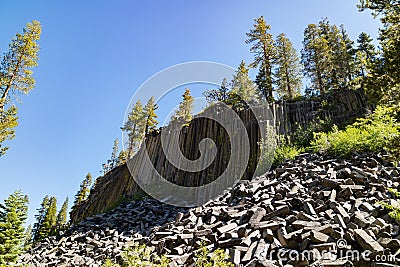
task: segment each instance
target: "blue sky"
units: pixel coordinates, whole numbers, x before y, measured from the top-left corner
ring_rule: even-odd
[[[359,13],[356,7],[357,0],[310,0],[305,1],[285,0],[254,0],[250,1],[220,0],[120,1],[87,0],[83,1],[3,0],[0,5],[0,52],[5,52],[12,37],[24,27],[26,23],[34,19],[41,21],[43,29],[39,66],[35,69],[36,87],[28,96],[22,98],[23,102],[19,107],[20,124],[16,132],[17,137],[9,143],[10,149],[6,155],[0,158],[0,201],[19,188],[30,197],[30,207],[29,222],[33,222],[33,216],[45,194],[55,195],[61,203],[68,194],[71,202],[83,178],[90,171],[95,177],[100,174],[101,164],[110,157],[113,140],[121,137],[120,127],[123,122],[126,107],[135,91],[150,76],[163,69],[176,64],[191,61],[214,61],[236,67],[242,59],[250,63],[252,56],[249,52],[249,46],[244,43],[246,32],[251,28],[254,18],[263,15],[272,28],[271,32],[275,35],[285,32],[297,49],[301,49],[302,35],[307,24],[317,22],[326,16],[334,24],[344,24],[354,41],[362,30],[377,38],[379,23],[367,12]],[[168,105],[175,106],[180,102],[179,97],[173,97]],[[160,117],[166,116],[168,106],[159,108]]]

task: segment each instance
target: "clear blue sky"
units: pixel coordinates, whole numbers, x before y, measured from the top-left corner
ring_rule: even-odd
[[[249,46],[244,43],[246,32],[251,28],[254,18],[263,15],[270,24],[274,35],[285,32],[297,49],[301,49],[302,35],[307,24],[317,22],[324,17],[328,17],[332,23],[345,25],[353,41],[364,30],[376,38],[380,24],[368,13],[359,13],[356,7],[358,0],[309,0],[305,1],[285,0],[255,0],[251,1],[233,0],[221,0],[119,1],[86,0],[82,1],[2,0],[0,6],[0,51],[5,52],[12,37],[23,28],[28,21],[39,20],[43,27],[39,66],[35,69],[36,87],[29,95],[22,97],[23,102],[19,107],[20,124],[16,132],[17,137],[9,143],[10,149],[6,155],[0,158],[0,201],[18,188],[30,196],[30,223],[44,195],[55,195],[61,203],[68,194],[71,202],[83,178],[90,171],[95,177],[100,174],[101,164],[109,158],[114,139],[121,137],[120,129],[128,103],[134,92],[147,78],[166,67],[189,61],[214,61],[236,67],[242,59],[250,62]],[[164,107],[160,107],[159,113],[163,113]]]

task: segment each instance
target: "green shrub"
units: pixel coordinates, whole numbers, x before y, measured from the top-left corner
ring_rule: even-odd
[[[396,189],[390,188],[388,190],[391,195],[395,198],[400,199],[400,191],[399,193]]]
[[[285,141],[281,141],[281,144],[275,149],[274,158],[272,166],[276,167],[287,160],[292,160],[298,155],[303,152],[303,149],[296,146],[290,144]]]
[[[278,144],[278,136],[275,131],[275,127],[267,126],[264,138],[262,138],[258,144],[260,149],[260,156],[258,160],[258,164],[256,170],[256,175],[259,176],[267,172],[273,164],[274,158],[274,154]]]
[[[314,137],[314,133],[319,132],[328,132],[332,129],[333,125],[331,118],[326,120],[320,120],[317,122],[313,122],[307,127],[303,127],[297,126],[297,128],[293,134],[293,144],[298,147],[306,147],[310,146],[310,144]]]
[[[399,138],[399,126],[396,121],[390,108],[378,107],[373,114],[366,118],[359,119],[354,124],[347,126],[345,130],[339,130],[335,125],[330,133],[314,133],[314,139],[311,143],[311,149],[315,152],[320,152],[338,156],[349,156],[353,151],[360,152],[368,151],[377,152],[385,150],[392,150],[393,155],[399,151],[399,147],[393,147],[392,142],[397,138]]]
[[[208,249],[202,244],[200,248],[196,254],[196,267],[234,267],[233,263],[227,262],[226,259],[230,257],[221,249],[217,249],[212,253],[210,253]]]
[[[136,244],[132,246],[125,249],[121,256],[121,263],[116,263],[109,259],[104,262],[103,267],[167,267],[170,261],[164,256],[158,256],[153,248],[146,247],[146,245]],[[196,267],[233,267],[235,266],[231,263],[225,260],[230,257],[221,249],[217,249],[213,252],[211,254],[202,242],[199,249],[196,254]]]
[[[168,267],[169,260],[165,256],[161,256],[161,257],[157,255],[153,248],[149,248],[144,245],[136,244],[132,246],[125,249],[121,256],[121,264],[113,262],[108,258],[103,265],[103,267],[161,267]]]
[[[389,204],[385,202],[379,202],[380,205],[384,208],[388,210],[390,210],[389,211],[388,215],[393,219],[399,222],[400,222],[400,208],[398,206],[394,206]]]

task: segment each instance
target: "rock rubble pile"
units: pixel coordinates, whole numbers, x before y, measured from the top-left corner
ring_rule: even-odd
[[[380,156],[364,154],[354,155],[352,159],[329,158],[313,154],[303,154],[260,177],[251,181],[243,181],[217,198],[200,207],[187,210],[169,206],[150,199],[127,203],[108,213],[92,217],[72,228],[58,238],[51,238],[39,244],[28,254],[22,255],[20,262],[40,266],[100,266],[105,258],[118,258],[123,248],[137,241],[153,247],[160,253],[171,259],[170,266],[195,266],[195,255],[201,243],[211,251],[217,248],[224,249],[230,256],[229,260],[238,266],[371,266],[371,261],[385,261],[394,264],[399,262],[395,259],[400,252],[400,228],[379,202],[384,201],[395,206],[396,202],[388,191],[388,188],[400,188],[400,169],[393,167]]]

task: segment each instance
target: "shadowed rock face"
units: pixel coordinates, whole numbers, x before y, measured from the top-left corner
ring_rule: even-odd
[[[182,129],[179,140],[182,153],[189,159],[197,159],[199,155],[198,144],[204,138],[211,138],[217,145],[218,151],[214,162],[204,171],[196,173],[189,173],[178,169],[168,162],[165,156],[160,143],[160,131],[156,131],[146,136],[146,147],[153,165],[158,172],[170,182],[184,186],[192,187],[207,184],[220,175],[225,169],[230,156],[230,150],[229,137],[221,125],[209,119],[201,118],[196,118],[187,126]],[[322,96],[318,99],[303,101],[289,101],[271,105],[271,111],[275,120],[275,126],[278,133],[290,135],[299,127],[305,127],[316,120],[330,118],[332,122],[338,125],[364,115],[369,108],[363,91],[344,90]],[[131,176],[125,164],[109,172],[105,176],[97,178],[96,184],[92,190],[88,199],[73,209],[70,215],[71,223],[76,223],[89,216],[107,211],[113,208],[123,201],[130,200],[142,192]],[[252,179],[259,155],[260,128],[251,110],[243,110],[238,113],[246,128],[250,143],[250,157],[247,169],[242,179]],[[141,162],[136,162],[137,166]],[[134,156],[133,161],[137,160]]]
[[[128,202],[105,214],[95,215],[73,226],[62,235],[47,239],[35,246],[31,252],[22,256],[19,262],[34,266],[62,266],[100,266],[106,257],[117,259],[124,246],[129,246],[135,241],[144,243],[170,258],[172,262],[170,266],[192,266],[196,249],[202,240],[210,250],[222,248],[231,256],[230,260],[238,266],[309,266],[374,266],[371,262],[342,259],[324,259],[321,254],[324,250],[347,256],[346,251],[356,251],[358,255],[367,250],[371,251],[370,257],[397,252],[400,248],[400,227],[380,205],[378,201],[389,201],[392,197],[387,191],[387,185],[399,189],[400,177],[400,168],[396,168],[387,163],[385,155],[354,154],[351,159],[331,158],[313,154],[302,154],[293,161],[287,162],[262,176],[250,181],[243,181],[217,198],[202,206],[190,209],[180,209],[164,204],[152,199]],[[308,256],[291,259],[288,255],[308,255]],[[391,263],[399,264],[398,260]]]
[[[112,209],[125,200],[134,198],[132,197],[139,192],[139,188],[130,174],[126,165],[125,164],[114,169],[105,175],[97,179],[95,184],[90,193],[89,198],[73,208],[70,214],[70,219],[71,223],[76,223],[89,216],[107,211]]]

